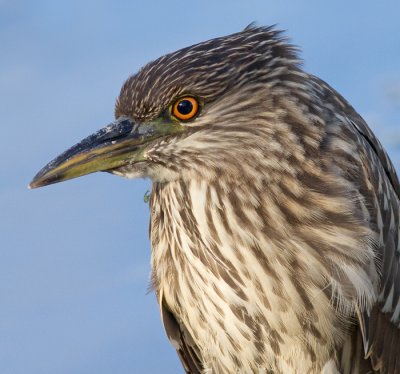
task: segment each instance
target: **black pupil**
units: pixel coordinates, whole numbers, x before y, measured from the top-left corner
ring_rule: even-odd
[[[187,100],[181,100],[178,104],[177,109],[179,113],[183,115],[187,115],[192,112],[193,108],[193,105],[191,101]]]

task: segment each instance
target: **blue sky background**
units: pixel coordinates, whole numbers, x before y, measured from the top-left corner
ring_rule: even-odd
[[[26,186],[36,172],[59,153],[112,120],[114,104],[122,82],[145,63],[163,54],[194,43],[240,30],[254,20],[261,25],[278,23],[302,50],[306,70],[323,78],[345,96],[364,117],[379,136],[398,168],[400,164],[400,1],[287,1],[257,0],[201,1],[101,1],[0,0],[0,342],[0,370],[1,374],[158,373],[182,373],[174,351],[168,343],[161,325],[154,295],[146,294],[149,276],[148,208],[142,197],[150,185],[150,181],[128,180],[100,173],[30,192]]]

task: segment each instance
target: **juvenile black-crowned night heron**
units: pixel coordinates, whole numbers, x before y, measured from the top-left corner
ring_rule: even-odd
[[[251,26],[241,32],[201,43],[164,56],[150,63],[125,82],[116,104],[114,122],[68,150],[44,167],[32,181],[31,187],[43,186],[97,171],[105,171],[127,177],[148,177],[152,179],[151,212],[152,276],[166,332],[188,373],[366,373],[373,370],[382,373],[400,373],[399,182],[392,164],[379,142],[364,121],[346,101],[326,83],[302,70],[295,50],[275,29]]]

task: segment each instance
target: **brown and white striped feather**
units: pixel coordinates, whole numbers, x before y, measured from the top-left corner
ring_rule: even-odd
[[[167,335],[177,350],[187,372],[194,373],[365,373],[373,369],[395,374],[398,366],[399,346],[399,183],[389,159],[365,123],[345,101],[325,83],[301,70],[294,50],[279,37],[279,33],[267,28],[250,28],[240,33],[202,43],[165,56],[150,64],[125,83],[116,107],[117,116],[124,115],[140,121],[156,118],[175,97],[185,93],[202,97],[205,103],[199,116],[192,122],[185,124],[187,132],[157,141],[143,154],[148,163],[131,171],[127,168],[118,172],[130,176],[144,175],[154,179],[151,203],[151,228],[153,284],[157,294]]]
[[[210,184],[206,178],[155,184],[153,194],[152,212],[153,264],[156,288],[162,298],[159,303],[169,309],[180,327],[182,342],[178,349],[188,350],[189,341],[205,372],[244,372],[253,372],[260,369],[276,372],[320,372],[331,360],[338,369],[337,347],[341,346],[353,328],[354,305],[370,306],[375,296],[369,271],[374,269],[373,258],[374,234],[353,217],[353,200],[362,201],[362,196],[357,196],[355,188],[344,179],[338,181],[336,170],[331,170],[332,181],[326,178],[330,164],[320,165],[302,163],[302,170],[293,170],[281,159],[278,165],[265,156],[265,167],[270,173],[265,179],[255,180],[256,171],[246,170],[235,181],[221,179]],[[282,173],[282,167],[287,169],[285,180],[274,178],[271,167]],[[299,155],[286,155],[304,160],[304,153],[299,146]],[[329,226],[333,222],[339,226],[333,234]],[[291,115],[301,121],[301,114],[295,112]],[[338,259],[344,256],[346,263],[337,263]]]

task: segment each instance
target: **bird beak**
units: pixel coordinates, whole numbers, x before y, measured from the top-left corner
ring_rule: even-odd
[[[178,123],[172,122],[168,122],[162,119],[157,119],[151,122],[145,123],[135,123],[125,117],[121,117],[104,128],[86,138],[66,151],[42,168],[29,185],[29,188],[36,188],[78,177],[98,171],[105,171],[114,169],[124,165],[131,164],[145,160],[144,155],[145,148],[148,143],[157,138],[181,132],[184,128]]]

